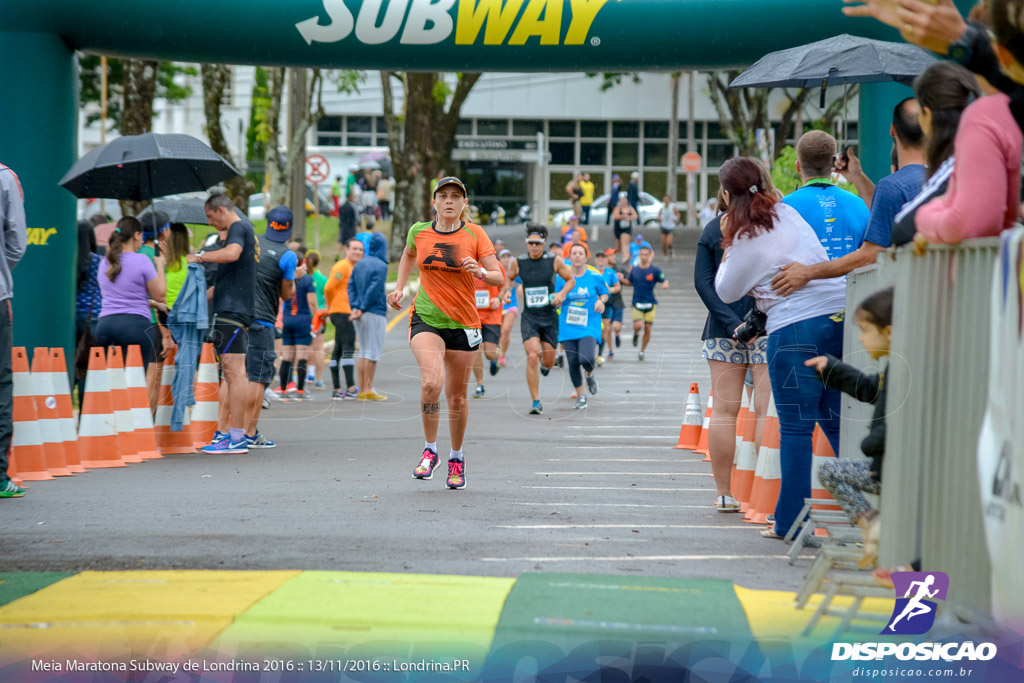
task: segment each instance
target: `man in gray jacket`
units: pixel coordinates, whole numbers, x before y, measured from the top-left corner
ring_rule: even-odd
[[[12,482],[7,473],[13,433],[13,411],[12,350],[13,339],[11,299],[13,295],[12,271],[24,254],[27,242],[27,230],[23,194],[18,176],[9,168],[0,162],[0,248],[3,256],[0,260],[0,498],[11,498],[24,496],[25,490]]]

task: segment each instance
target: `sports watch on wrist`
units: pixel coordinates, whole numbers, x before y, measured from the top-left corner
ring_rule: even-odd
[[[954,42],[949,45],[947,52],[948,58],[961,65],[965,65],[971,60],[974,51],[973,47],[979,36],[980,31],[978,27],[969,23],[963,34]]]

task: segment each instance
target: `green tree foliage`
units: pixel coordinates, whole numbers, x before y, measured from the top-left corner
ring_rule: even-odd
[[[800,188],[802,184],[801,179],[795,168],[797,156],[794,146],[788,145],[783,148],[781,153],[773,162],[771,173],[772,180],[776,187],[783,195],[787,195]],[[857,195],[856,187],[842,179],[836,186]]]
[[[269,74],[266,68],[256,67],[254,81],[249,125],[246,134],[247,147],[246,152],[246,159],[247,167],[246,178],[255,188],[262,188],[264,174],[263,170],[266,151],[266,144],[269,138],[269,132],[267,122],[267,116],[271,101],[269,87]]]
[[[82,54],[79,58],[81,91],[80,102],[83,108],[91,104],[97,105],[94,112],[91,106],[86,118],[86,126],[91,126],[101,118],[98,106],[101,101],[101,59],[100,55]],[[192,94],[192,89],[174,82],[178,74],[196,75],[200,72],[194,66],[170,62],[160,62],[158,66],[157,84],[155,97],[172,102],[180,102]],[[123,106],[123,85],[127,60],[108,58],[108,87],[108,118],[111,131],[121,132]]]

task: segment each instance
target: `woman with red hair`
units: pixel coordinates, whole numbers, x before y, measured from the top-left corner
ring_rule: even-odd
[[[782,538],[793,524],[811,490],[812,436],[817,421],[838,453],[840,393],[823,385],[812,368],[804,367],[804,361],[827,353],[841,358],[843,330],[842,313],[845,307],[845,280],[841,278],[810,281],[806,287],[785,297],[772,290],[771,282],[786,264],[795,260],[809,265],[829,260],[816,233],[794,209],[778,200],[765,185],[759,163],[749,158],[728,159],[719,172],[721,186],[728,208],[721,222],[725,253],[715,279],[716,291],[725,303],[734,302],[749,294],[755,298],[757,310],[766,315],[768,370],[780,422],[782,479],[774,526],[762,532],[768,538]]]

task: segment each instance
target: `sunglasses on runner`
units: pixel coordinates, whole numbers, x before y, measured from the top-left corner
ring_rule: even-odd
[[[538,245],[542,246],[546,243],[542,240],[529,240],[529,239],[525,241],[529,245]]]

